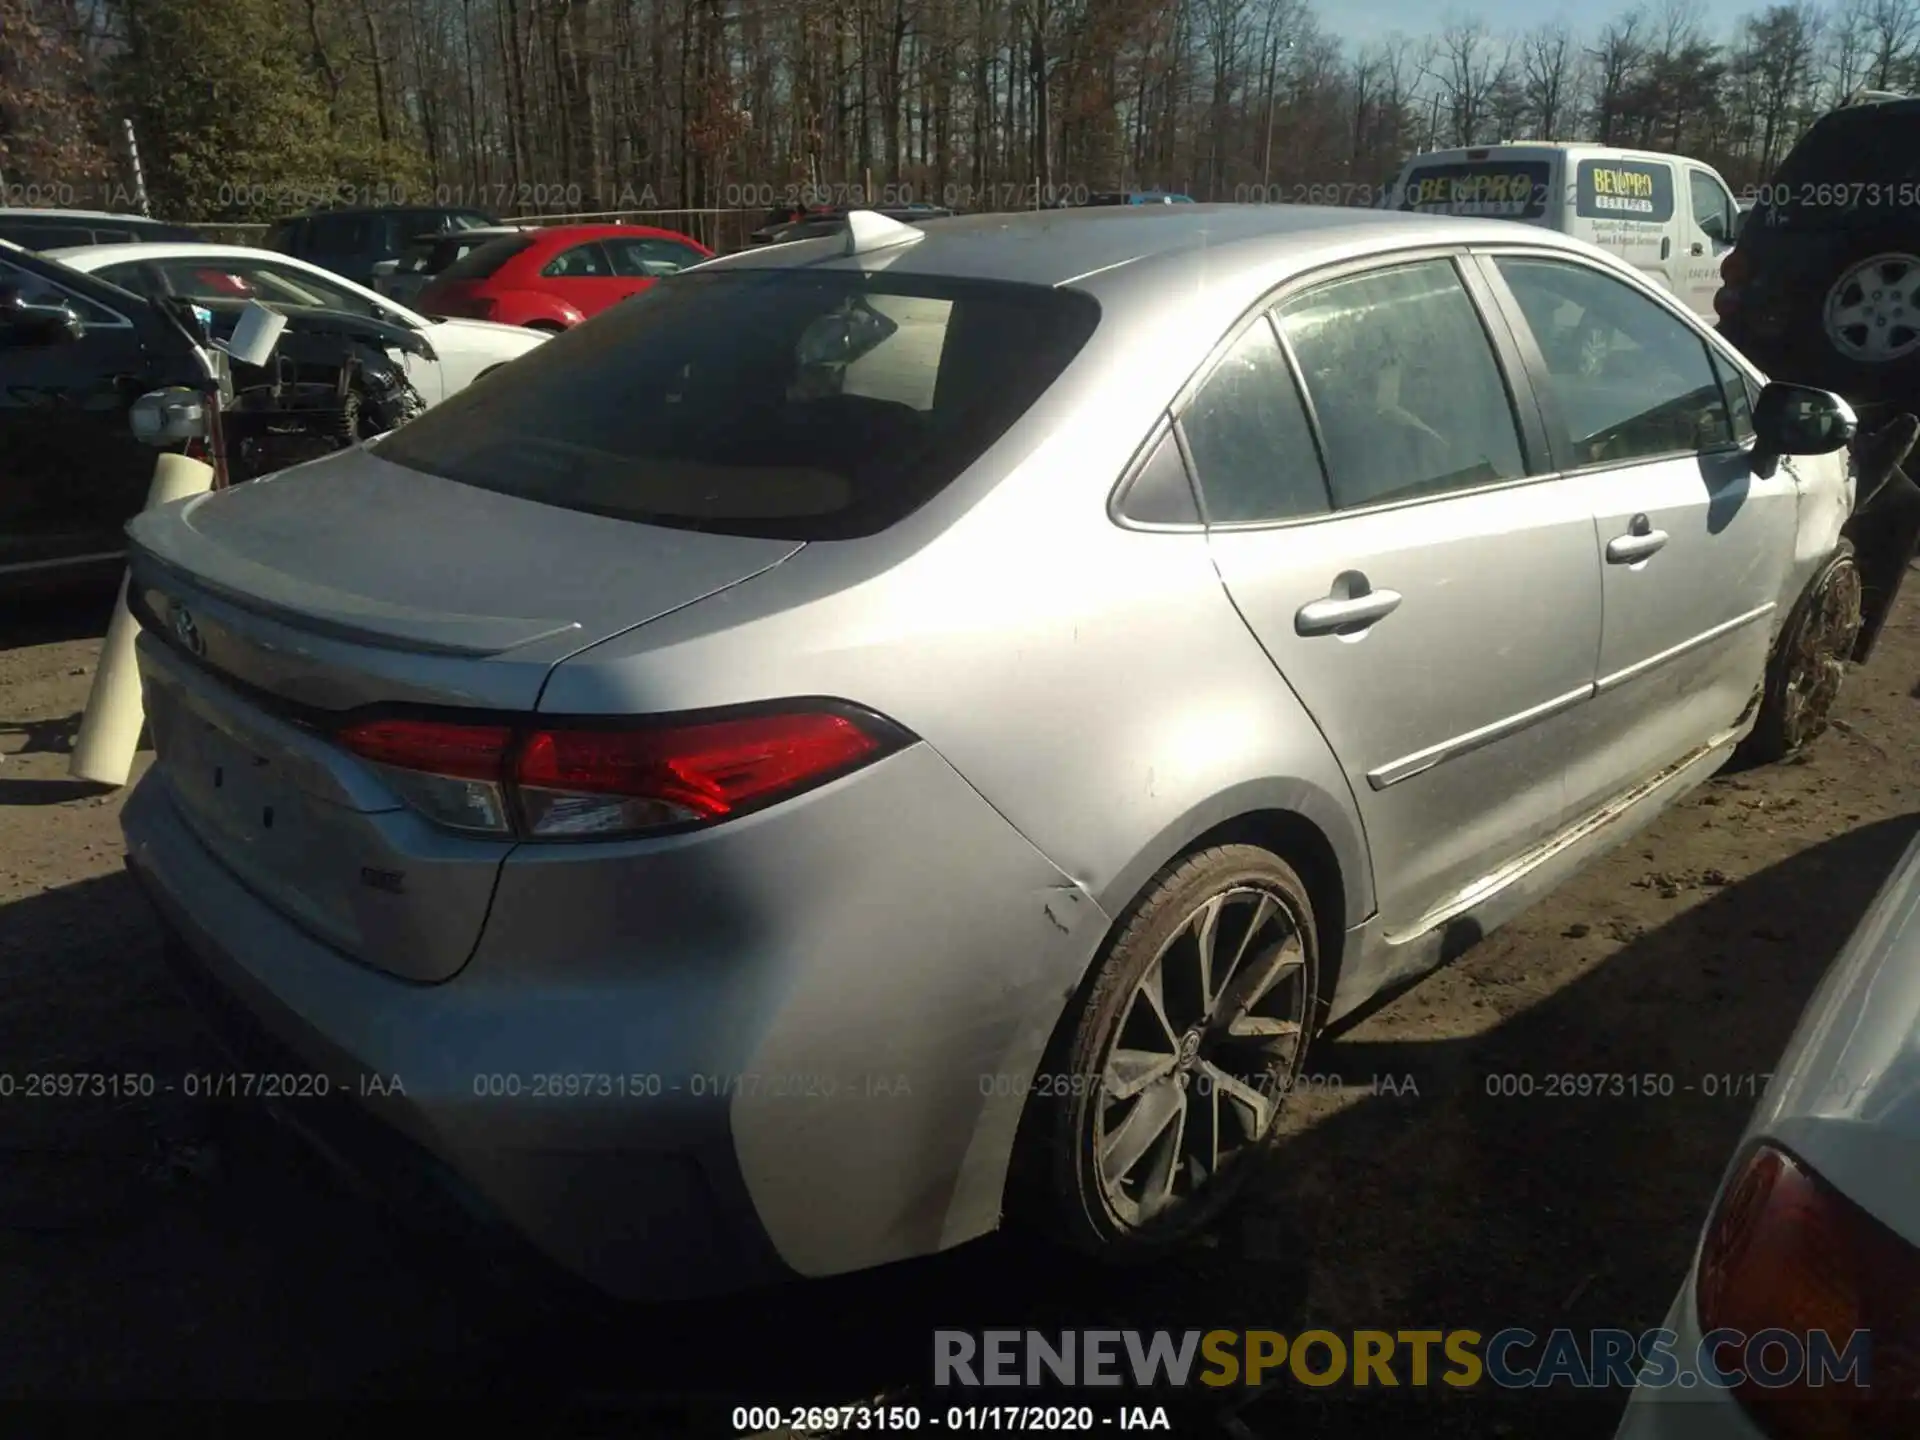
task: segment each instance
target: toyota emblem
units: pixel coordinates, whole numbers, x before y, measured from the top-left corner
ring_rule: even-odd
[[[174,605],[171,616],[171,627],[175,638],[183,648],[196,657],[204,656],[205,643],[190,612],[184,606]]]

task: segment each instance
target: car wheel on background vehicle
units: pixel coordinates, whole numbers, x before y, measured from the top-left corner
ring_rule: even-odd
[[[1849,265],[1830,289],[1823,304],[1822,317],[1827,340],[1841,357],[1856,364],[1885,365],[1908,359],[1920,348],[1920,255],[1890,251],[1873,255]]]
[[[1070,1012],[1033,1089],[1019,1163],[1028,1218],[1075,1248],[1114,1263],[1155,1259],[1209,1224],[1231,1200],[1277,1132],[1279,1115],[1304,1062],[1319,1007],[1317,937],[1308,892],[1292,868],[1268,851],[1237,843],[1199,851],[1164,868],[1115,929],[1076,1012]]]
[[[1803,748],[1825,730],[1862,626],[1862,583],[1852,544],[1844,539],[1788,616],[1768,665],[1758,718],[1740,751],[1742,759],[1755,764],[1776,763]]]

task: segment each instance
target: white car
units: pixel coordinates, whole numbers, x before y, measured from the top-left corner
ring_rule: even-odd
[[[462,390],[480,376],[530,351],[550,337],[524,328],[466,319],[432,319],[315,265],[272,251],[207,243],[163,242],[76,247],[45,252],[50,258],[144,296],[171,295],[219,303],[251,298],[276,309],[328,309],[364,316],[420,332],[429,341],[434,359],[406,354],[408,377],[428,406]]]
[[[1416,156],[1407,163],[1392,192],[1393,207],[1427,213],[1503,218],[1552,229],[1591,243],[1640,271],[1711,323],[1717,318],[1712,299],[1721,286],[1720,266],[1740,231],[1740,210],[1730,188],[1714,167],[1686,156],[1590,145],[1535,142],[1435,151]]]
[[[1920,842],[1917,838],[1904,855],[1815,994],[1774,1071],[1724,1179],[1691,1269],[1665,1321],[1669,1355],[1640,1374],[1615,1440],[1793,1440],[1797,1437],[1844,1436],[1868,1440],[1915,1435],[1920,1405],[1920,1132]]]

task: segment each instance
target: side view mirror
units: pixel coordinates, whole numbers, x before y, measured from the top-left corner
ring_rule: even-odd
[[[206,400],[196,391],[181,387],[150,392],[139,397],[130,407],[129,418],[135,437],[144,443],[160,448],[168,448],[189,440],[204,438],[210,432],[210,419]]]
[[[1762,478],[1770,478],[1782,456],[1814,456],[1832,453],[1849,445],[1858,430],[1858,420],[1850,405],[1838,395],[1812,387],[1772,381],[1762,391],[1752,413],[1756,439],[1753,469]]]
[[[84,334],[84,326],[79,316],[67,304],[45,305],[28,303],[16,286],[0,286],[0,333],[19,342],[31,344],[58,344],[80,339]]]

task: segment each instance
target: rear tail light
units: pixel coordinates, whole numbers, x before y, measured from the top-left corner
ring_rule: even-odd
[[[620,729],[385,719],[351,725],[336,736],[342,747],[378,766],[405,802],[437,824],[465,831],[543,840],[608,838],[718,823],[812,788],[890,753],[908,738],[888,721],[850,707],[833,705]]]
[[[1893,1440],[1912,1436],[1920,1392],[1920,1252],[1779,1149],[1763,1146],[1748,1160],[1718,1208],[1702,1252],[1695,1288],[1702,1334],[1728,1328],[1752,1338],[1764,1331],[1783,1332],[1805,1351],[1806,1371],[1787,1384],[1771,1386],[1748,1379],[1732,1392],[1772,1440]],[[1859,1373],[1843,1379],[1849,1343],[1857,1333],[1868,1337]],[[1716,1361],[1724,1369],[1753,1369],[1755,1358],[1751,1344],[1743,1360],[1726,1353]],[[1822,1357],[1808,1336],[1818,1334],[1832,1354]]]

